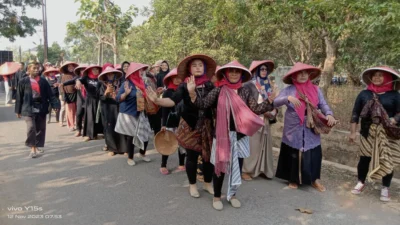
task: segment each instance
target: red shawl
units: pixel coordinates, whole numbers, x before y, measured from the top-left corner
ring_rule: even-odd
[[[209,81],[209,79],[206,74],[201,75],[203,76],[195,76],[195,80],[196,86],[198,86],[202,85],[208,81]],[[186,84],[189,78],[188,76],[186,79],[185,77],[185,82]]]
[[[379,86],[372,83],[372,82],[368,85],[367,90],[369,90],[375,93],[380,93],[387,92],[393,90],[393,78],[391,74],[387,72],[382,72],[384,77],[384,80],[381,86],[380,84]]]
[[[300,83],[296,81],[296,76],[293,76],[293,83],[296,88],[296,96],[301,102],[301,106],[296,108],[295,109],[295,110],[299,117],[301,122],[301,124],[303,124],[305,116],[306,108],[307,105],[305,101],[301,99],[299,93],[297,92],[300,92],[305,95],[313,106],[315,107],[317,106],[319,101],[318,94],[318,87],[313,84],[312,83],[309,78],[305,83]]]
[[[177,90],[178,86],[179,85],[176,85],[172,82],[174,81],[170,81],[167,86],[167,89],[171,89],[175,91]]]
[[[242,85],[242,79],[241,79],[236,83],[231,83],[224,75],[222,79],[222,80],[216,82],[215,86],[220,87],[225,85],[232,89],[236,90],[240,88]],[[229,68],[226,69],[226,74],[229,74]]]
[[[229,170],[229,164],[231,155],[230,146],[229,134],[230,114],[232,113],[235,124],[236,131],[246,135],[251,136],[257,132],[264,124],[261,118],[252,112],[246,104],[234,90],[223,84],[220,91],[218,100],[216,126],[216,142],[215,165],[215,172],[218,176],[222,173],[227,173]]]
[[[144,97],[146,97],[146,87],[144,82],[141,76],[140,75],[140,71],[135,71],[137,72],[132,73],[128,78],[136,87],[142,91]]]
[[[94,75],[93,73],[93,69],[90,69],[88,72],[88,77],[92,79],[97,79],[99,75],[98,73],[98,75]]]
[[[30,77],[31,87],[33,91],[38,93],[39,95],[40,93],[40,88],[38,83],[40,79],[40,76],[36,76],[35,78],[31,78]]]

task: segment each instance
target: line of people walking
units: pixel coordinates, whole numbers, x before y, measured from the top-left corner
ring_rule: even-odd
[[[38,63],[28,64],[28,75],[17,87],[16,116],[27,118],[28,130],[26,145],[32,148],[31,157],[36,156],[36,151],[44,146],[45,124],[45,115],[53,109],[58,112],[65,108],[68,128],[86,141],[97,140],[100,134],[104,134],[105,149],[111,157],[117,154],[127,154],[127,164],[133,166],[140,160],[147,162],[152,161],[146,154],[149,142],[154,135],[167,131],[173,132],[179,145],[177,152],[179,162],[176,171],[186,171],[189,182],[189,195],[195,198],[201,197],[197,184],[198,161],[200,156],[203,178],[203,190],[213,196],[212,207],[217,210],[222,210],[224,205],[221,199],[224,180],[227,176],[227,200],[233,208],[241,208],[238,192],[243,179],[248,181],[260,176],[271,179],[275,176],[287,181],[289,189],[297,189],[301,185],[309,185],[321,192],[327,191],[321,180],[322,155],[321,134],[328,134],[337,122],[322,92],[312,81],[322,75],[320,68],[297,62],[283,78],[286,87],[279,91],[271,77],[276,65],[272,60],[253,61],[249,69],[236,60],[219,67],[211,56],[196,54],[185,58],[172,70],[166,61],[160,61],[151,66],[134,62],[124,62],[120,65],[81,65],[71,62],[65,63],[59,70],[62,74],[58,83],[54,79],[58,69],[48,68],[43,74],[45,78],[38,78]],[[360,161],[358,165],[358,182],[351,192],[359,195],[364,189],[366,180],[382,179],[381,201],[390,201],[389,188],[394,166],[400,163],[400,74],[389,67],[373,67],[364,71],[361,76],[368,87],[357,96],[352,114],[350,141],[355,142],[357,125],[361,119],[361,134]],[[271,130],[282,105],[285,106],[283,134],[277,168],[274,174]],[[169,155],[161,155],[160,173],[167,176],[170,172],[167,167]],[[56,88],[64,96],[58,101]],[[135,146],[139,150],[135,155]]]

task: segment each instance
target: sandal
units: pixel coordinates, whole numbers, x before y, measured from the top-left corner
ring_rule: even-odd
[[[81,132],[76,132],[75,135],[75,137],[80,137],[81,136]]]
[[[313,187],[319,191],[321,192],[325,192],[326,190],[326,188],[321,184],[317,181],[316,181],[312,183],[312,187]]]
[[[86,142],[90,142],[88,141],[93,140],[89,137],[85,137],[83,141]]]
[[[103,148],[103,151],[108,151],[108,146],[106,144]]]
[[[240,208],[241,207],[241,203],[238,199],[234,198],[230,198],[232,199],[229,201],[232,206],[232,207],[236,208]]]
[[[214,195],[214,190],[212,185],[210,184],[212,183],[208,183],[204,182],[203,190],[207,192],[212,195]]]
[[[185,171],[186,171],[186,170],[185,166],[178,166],[178,168],[176,169],[178,172]]]
[[[242,179],[246,181],[251,181],[252,179],[252,178],[249,174],[245,173],[242,173]]]
[[[166,175],[170,174],[169,173],[168,169],[165,167],[164,167],[160,168],[160,170],[161,174]]]
[[[224,210],[223,209],[223,204],[221,200],[217,200],[213,199],[213,208],[218,211]]]
[[[291,189],[298,189],[298,184],[294,183],[289,183],[288,187]]]
[[[199,193],[196,185],[189,185],[189,191],[191,196],[195,198],[199,198],[200,196],[200,194]]]

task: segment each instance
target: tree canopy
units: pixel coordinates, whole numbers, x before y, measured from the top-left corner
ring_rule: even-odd
[[[117,37],[117,52],[110,48],[122,60],[130,60],[150,64],[160,59],[168,60],[173,67],[184,57],[194,53],[208,54],[216,59],[218,64],[224,64],[236,58],[247,66],[252,60],[271,59],[278,65],[292,65],[296,62],[303,62],[318,66],[324,71],[320,84],[325,93],[334,74],[347,74],[355,84],[359,84],[359,74],[365,67],[385,64],[394,67],[399,64],[400,44],[400,13],[400,2],[394,0],[251,0],[153,0],[150,7],[144,11],[150,17],[142,24],[134,27],[124,26],[124,34]],[[95,34],[96,28],[83,24],[85,28],[74,34],[73,29],[69,29],[79,43],[85,43],[86,47],[77,49],[77,53],[97,49],[99,41]],[[89,11],[75,24],[86,23],[87,18],[96,19],[96,14]],[[79,0],[82,4],[91,0]],[[135,14],[130,14],[133,19]]]
[[[43,1],[39,0],[4,0],[0,2],[0,36],[7,38],[11,41],[15,41],[15,37],[25,37],[28,35],[32,35],[36,32],[34,27],[41,24],[41,20],[32,18],[26,16],[26,7],[40,7]]]

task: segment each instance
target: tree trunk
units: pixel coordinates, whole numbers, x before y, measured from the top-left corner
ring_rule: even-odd
[[[101,65],[101,50],[102,52],[101,48],[101,44],[99,42],[98,47],[99,45],[98,52],[98,63],[96,64]]]
[[[116,27],[114,27],[115,31],[114,29],[113,42],[114,47],[113,45],[114,61],[114,65],[118,64],[117,63],[118,48],[117,43],[117,36]]]
[[[326,57],[324,63],[324,65],[319,85],[325,97],[327,96],[327,92],[332,79],[335,67],[335,64],[337,56],[337,45],[327,34],[324,38],[324,40],[326,47]]]

